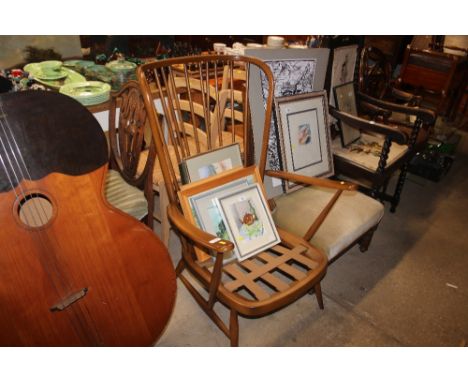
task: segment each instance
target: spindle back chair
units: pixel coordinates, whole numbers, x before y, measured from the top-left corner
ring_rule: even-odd
[[[273,96],[273,79],[271,71],[266,64],[256,58],[227,56],[197,56],[171,59],[145,64],[139,68],[137,74],[144,96],[169,201],[168,216],[181,241],[182,256],[175,272],[201,307],[230,340],[232,345],[238,345],[239,339],[238,314],[248,317],[264,316],[284,307],[310,291],[315,291],[319,306],[323,308],[320,281],[326,273],[327,260],[323,253],[303,239],[279,228],[281,243],[241,262],[236,260],[223,265],[225,254],[234,249],[234,244],[201,230],[182,214],[180,197],[181,185],[175,170],[180,162],[191,155],[202,153],[201,134],[195,134],[189,138],[194,140],[193,148],[188,145],[186,120],[195,120],[194,100],[191,96],[191,78],[199,78],[205,85],[210,84],[214,87],[216,106],[211,110],[204,106],[205,124],[201,128],[206,135],[207,150],[231,144],[236,141],[236,122],[234,118],[234,86],[222,89],[222,74],[227,70],[233,80],[233,70],[240,63],[244,65],[248,74],[251,66],[261,71],[267,80],[263,141],[268,142]],[[244,167],[254,164],[250,113],[249,90],[250,83],[248,75],[245,82],[245,92],[242,113],[242,131],[244,147],[241,153]],[[188,95],[189,110],[184,110],[181,96],[177,89],[175,77],[185,78]],[[230,310],[229,323],[225,324],[214,309],[216,301],[222,304]],[[265,143],[259,157],[258,172],[261,182],[265,173],[266,155],[267,148]],[[195,246],[211,256],[204,262],[196,256]],[[350,185],[343,183],[338,186],[349,190]],[[158,114],[164,115],[164,124],[159,121]],[[230,112],[231,118],[224,117],[226,110]],[[193,282],[193,277],[203,286]],[[222,130],[224,118],[226,130]],[[186,271],[193,276],[187,278]]]

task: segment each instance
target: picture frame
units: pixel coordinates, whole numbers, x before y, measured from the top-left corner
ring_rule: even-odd
[[[332,176],[334,173],[333,158],[328,120],[328,104],[326,90],[293,96],[275,98],[275,105],[279,131],[281,152],[285,171],[307,176],[324,177]],[[289,192],[303,186],[285,180],[285,191]]]
[[[333,88],[336,107],[339,110],[350,114],[356,116],[358,115],[357,111],[357,107],[355,95],[354,83],[353,81],[337,86]],[[346,147],[360,138],[361,134],[359,130],[351,127],[341,121],[338,121],[338,125],[340,128],[340,135],[342,147]]]
[[[334,97],[331,96],[335,87],[341,85],[354,81],[358,52],[358,45],[350,45],[338,47],[333,50],[333,59],[330,84],[330,105],[334,106],[336,105]]]
[[[233,144],[185,158],[179,165],[182,184],[186,184],[206,178],[243,165],[241,155],[240,145],[237,143],[233,143]]]
[[[213,234],[221,239],[232,240],[232,239],[216,203],[216,198],[225,195],[249,185],[256,183],[261,183],[261,179],[260,174],[256,166],[236,168],[197,182],[188,184],[182,186],[179,192],[179,198],[184,216],[186,216],[190,222],[206,232]],[[195,247],[195,253],[199,261],[206,261],[212,257],[200,248]],[[237,254],[235,249],[232,253],[228,254],[224,261],[226,263],[235,259]]]
[[[271,247],[277,244],[281,241],[265,198],[261,189],[260,184],[256,183],[236,190],[233,190],[228,194],[223,195],[216,198],[216,202],[226,224],[226,227],[229,232],[236,247],[236,255],[239,261],[242,261],[257,254],[262,251]]]
[[[330,52],[329,48],[299,49],[260,49],[250,48],[245,50],[245,54],[263,60],[272,69],[275,82],[274,96],[278,97],[323,90],[324,86]],[[249,72],[249,97],[251,104],[252,127],[254,138],[254,149],[256,154],[256,162],[258,165],[263,140],[265,101],[266,93],[264,88],[265,82],[262,78],[260,70],[251,64]],[[274,112],[272,116],[268,148],[267,169],[277,170],[282,169],[281,157],[278,142],[279,138],[275,121]],[[283,182],[278,179],[266,176],[264,180],[264,184],[268,197],[278,196],[284,193]],[[287,74],[282,76],[283,70],[289,66],[295,70],[293,82],[289,79]],[[304,81],[303,74],[314,65],[314,70],[308,81]],[[276,73],[281,73],[281,77],[286,79],[278,81]],[[306,61],[310,64],[305,65]]]

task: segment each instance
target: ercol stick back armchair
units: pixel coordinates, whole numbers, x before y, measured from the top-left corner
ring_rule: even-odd
[[[264,73],[268,85],[265,109],[264,140],[263,150],[259,155],[259,171],[261,180],[265,174],[266,148],[269,134],[273,95],[273,78],[270,68],[262,61],[248,57],[219,56],[193,56],[160,61],[143,65],[139,68],[137,74],[144,96],[169,201],[168,216],[181,241],[182,256],[176,270],[178,276],[200,306],[229,339],[233,347],[239,344],[239,329],[238,314],[247,317],[259,317],[275,312],[311,291],[315,292],[319,307],[323,308],[320,280],[324,277],[327,265],[326,255],[301,237],[278,227],[281,243],[242,262],[235,261],[223,264],[224,255],[234,249],[233,243],[218,239],[213,235],[198,229],[181,211],[180,192],[181,188],[177,172],[178,164],[182,159],[199,152],[201,145],[194,144],[196,151],[191,150],[184,120],[193,117],[194,111],[184,112],[180,106],[181,99],[177,94],[174,78],[182,73],[190,90],[190,78],[195,77],[207,84],[213,85],[218,106],[211,113],[205,101],[204,133],[207,137],[206,144],[208,150],[235,142],[236,138],[233,85],[221,90],[222,74],[227,69],[231,72],[230,79],[234,78],[232,72],[239,63],[244,65],[248,74],[251,66],[256,67]],[[249,101],[249,79],[247,75],[242,114],[243,118],[242,131],[243,140],[242,155],[244,167],[253,165],[254,159]],[[355,188],[349,183],[301,177],[300,182],[332,188],[335,192],[317,218],[311,217],[317,230],[334,203],[342,193]],[[229,323],[225,323],[213,309],[217,301],[223,304],[230,312]],[[202,261],[196,256],[196,247],[211,255],[208,260]],[[197,133],[189,139],[198,140],[202,135]],[[288,177],[288,173],[277,173],[281,177]],[[219,101],[224,95],[230,102]],[[199,281],[202,287],[193,282],[193,278]],[[159,115],[163,115],[164,123],[160,122]],[[187,271],[194,277],[186,277]],[[313,204],[313,199],[309,199],[308,203]],[[194,102],[188,97],[189,103]]]

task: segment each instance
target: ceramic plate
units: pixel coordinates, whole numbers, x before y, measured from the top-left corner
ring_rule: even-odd
[[[45,73],[40,69],[36,72],[35,77],[42,80],[56,80],[64,78],[69,74],[64,70],[57,71],[57,73],[49,74]]]
[[[88,106],[98,104],[106,101],[109,99],[110,89],[111,89],[110,85],[102,82],[96,81],[86,81],[84,82],[76,83],[65,85],[60,88],[60,92],[71,97],[75,99],[84,105]]]
[[[36,73],[40,71],[40,65],[37,63],[26,64],[23,69],[27,72],[38,82],[46,86],[57,90],[64,85],[78,82],[82,82],[86,81],[85,77],[78,73],[64,66],[61,70],[67,73],[67,76],[64,78],[56,80],[43,80],[36,77]]]

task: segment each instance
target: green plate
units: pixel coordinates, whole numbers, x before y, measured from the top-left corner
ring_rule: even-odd
[[[59,72],[52,74],[47,74],[40,70],[36,73],[35,77],[42,80],[55,80],[62,79],[68,76],[68,73],[64,70],[61,69],[60,72]]]
[[[65,85],[60,88],[60,92],[71,97],[75,99],[84,105],[88,105],[87,106],[101,103],[107,101],[109,98],[111,88],[109,84],[97,81],[84,81],[86,82],[74,83]]]
[[[66,67],[62,67],[62,71],[66,72],[67,74],[66,78],[55,80],[43,80],[36,77],[37,73],[40,72],[40,65],[37,63],[31,63],[23,67],[24,71],[29,72],[32,77],[38,82],[48,87],[58,90],[61,86],[74,83],[86,81],[85,77],[75,71],[70,69]]]
[[[63,66],[70,67],[75,67],[76,64],[84,60],[80,60],[76,59],[74,60],[67,60],[63,62]]]

